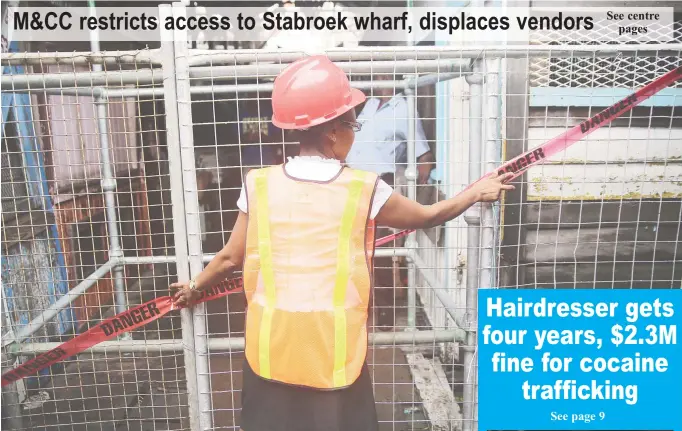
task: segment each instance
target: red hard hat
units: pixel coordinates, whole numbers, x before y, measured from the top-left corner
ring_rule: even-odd
[[[318,125],[338,117],[365,101],[365,95],[357,89],[351,88],[349,81],[345,73],[325,56],[311,56],[296,61],[284,69],[275,80],[272,94],[273,124],[282,129],[303,129]]]

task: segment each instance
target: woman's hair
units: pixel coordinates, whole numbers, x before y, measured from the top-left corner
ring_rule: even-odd
[[[312,127],[310,128],[296,131],[295,137],[298,141],[302,147],[314,147],[320,144],[321,140],[328,128],[330,121]]]

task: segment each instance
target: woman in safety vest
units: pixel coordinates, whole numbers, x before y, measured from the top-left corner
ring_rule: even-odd
[[[201,290],[217,284],[242,266],[247,307],[245,331],[241,424],[243,431],[370,431],[378,428],[372,386],[366,363],[368,342],[367,323],[371,289],[374,223],[403,230],[433,227],[453,219],[477,202],[497,201],[503,190],[512,190],[513,186],[504,184],[512,175],[493,174],[454,198],[425,207],[396,193],[374,173],[349,169],[343,164],[359,129],[354,108],[366,99],[363,93],[351,87],[345,73],[324,56],[311,56],[295,62],[283,70],[275,81],[272,96],[273,122],[278,128],[299,131],[300,154],[281,165],[253,170],[248,173],[237,204],[240,211],[228,243],[196,278],[189,282],[173,284],[175,305],[191,305],[199,298]]]

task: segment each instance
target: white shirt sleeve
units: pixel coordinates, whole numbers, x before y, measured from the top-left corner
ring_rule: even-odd
[[[244,185],[242,185],[239,198],[238,198],[237,202],[237,206],[242,212],[247,213],[248,213],[248,205],[246,197],[246,193],[245,190]]]
[[[392,187],[387,184],[384,180],[379,179],[377,186],[375,191],[370,214],[370,219],[374,220],[393,192]]]
[[[373,220],[390,197],[394,190],[384,181],[380,179],[375,190],[369,218]],[[248,206],[244,187],[242,184],[240,195],[237,201],[237,206],[243,213],[248,213]]]

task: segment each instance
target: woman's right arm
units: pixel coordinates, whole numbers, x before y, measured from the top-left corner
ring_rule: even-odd
[[[169,286],[171,290],[178,290],[173,296],[176,306],[192,305],[193,301],[197,299],[201,290],[214,286],[232,275],[236,269],[240,268],[243,263],[246,238],[247,218],[246,214],[240,211],[227,244],[216,255],[199,275],[195,279],[195,290],[189,290],[189,282],[184,282],[174,283]]]
[[[476,183],[471,187],[453,198],[449,199],[427,206],[420,204],[394,192],[381,209],[375,219],[378,225],[399,229],[420,229],[429,228],[440,225],[459,216],[477,202],[493,202],[499,199],[502,191],[513,190],[515,186],[504,184],[514,176],[510,172],[502,175],[493,174]]]

